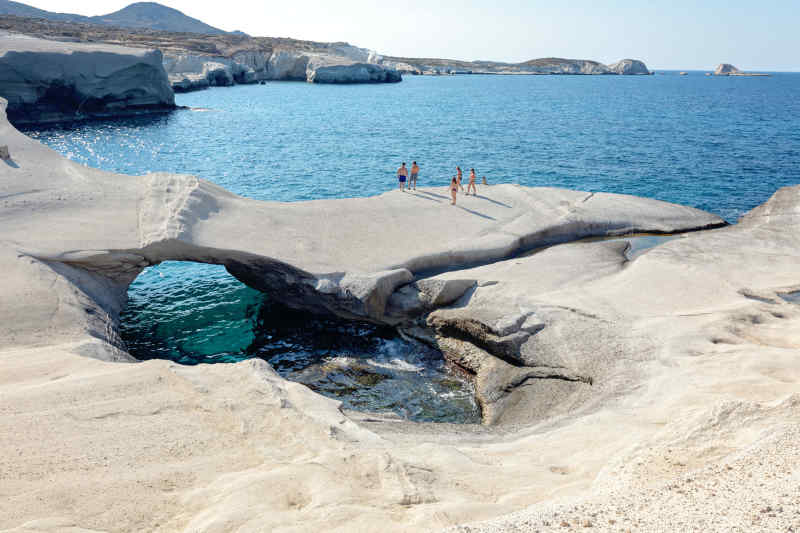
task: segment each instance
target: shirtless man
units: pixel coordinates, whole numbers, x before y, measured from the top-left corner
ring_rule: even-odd
[[[473,167],[470,171],[469,181],[466,193],[468,195],[471,188],[473,191],[473,195],[475,196],[477,195],[476,182],[476,175],[475,170]]]
[[[456,176],[458,188],[459,188],[462,193],[464,190],[462,184],[462,171],[458,165],[457,168],[457,176]]]
[[[403,162],[401,166],[397,171],[397,175],[399,184],[399,188],[402,192],[404,191],[408,173],[405,162]]]
[[[416,190],[417,179],[419,172],[419,167],[415,160],[412,164],[411,171],[410,180],[408,185],[410,190],[413,185],[413,189]]]

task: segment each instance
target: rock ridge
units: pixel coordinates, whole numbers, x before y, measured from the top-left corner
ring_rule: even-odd
[[[1,132],[18,164],[4,206],[12,214],[26,200],[19,196],[34,187],[42,201],[51,202],[55,194],[82,219],[104,218],[107,224],[99,228],[65,223],[32,241],[27,237],[30,225],[50,226],[63,208],[34,212],[20,230],[13,223],[4,230],[15,251],[65,275],[82,297],[83,319],[77,322],[110,345],[108,358],[118,358],[118,320],[128,286],[145,267],[169,260],[222,264],[237,279],[294,309],[395,326],[432,341],[452,362],[474,374],[487,423],[499,420],[512,393],[531,379],[553,379],[591,383],[594,373],[577,370],[566,360],[527,359],[522,349],[546,331],[546,310],[509,315],[459,314],[476,296],[493,287],[471,275],[458,276],[482,263],[488,268],[517,263],[513,258],[523,247],[539,247],[594,236],[617,235],[640,231],[675,232],[725,225],[721,218],[692,208],[624,195],[502,185],[483,188],[482,195],[468,199],[471,209],[457,211],[395,191],[371,198],[285,203],[248,200],[193,176],[155,173],[140,177],[117,176],[79,166],[17,133],[6,121]],[[393,233],[395,217],[403,217],[412,212],[422,227],[438,228],[442,216],[456,220],[458,228],[407,241]],[[325,222],[333,212],[337,217],[336,229]],[[448,272],[444,280],[430,274],[436,269]],[[623,247],[619,245],[615,258],[624,263]],[[103,351],[93,348],[91,354],[103,358]],[[365,223],[371,228],[366,239],[364,234]]]

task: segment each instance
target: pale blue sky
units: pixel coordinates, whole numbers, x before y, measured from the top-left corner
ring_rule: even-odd
[[[720,62],[730,62],[745,70],[800,70],[800,0],[728,0],[653,2],[635,0],[550,2],[535,0],[396,0],[391,2],[362,0],[294,0],[290,1],[208,0],[162,0],[163,3],[225,30],[240,29],[252,35],[281,36],[324,41],[345,41],[389,55],[518,61],[550,56],[593,59],[606,63],[629,57],[643,59],[651,69],[712,69]],[[122,8],[133,0],[22,0],[31,5],[48,10],[94,15],[103,14]]]

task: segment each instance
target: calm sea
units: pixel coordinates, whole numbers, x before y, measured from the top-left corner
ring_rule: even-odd
[[[215,89],[176,96],[177,104],[193,108],[163,116],[39,128],[25,132],[77,162],[129,175],[163,170],[197,175],[250,198],[286,201],[373,195],[395,187],[394,172],[401,162],[416,160],[421,166],[420,186],[445,185],[457,166],[475,169],[491,183],[515,183],[633,194],[689,205],[717,213],[731,221],[768,198],[778,187],[800,183],[800,73],[776,73],[767,78],[710,77],[696,71],[685,77],[673,73],[640,77],[608,76],[490,76],[408,77],[399,85],[323,86],[288,82]],[[295,320],[278,320],[261,295],[239,284],[220,267],[168,263],[146,270],[131,287],[129,305],[123,317],[123,335],[137,357],[166,357],[186,363],[239,360],[244,357],[264,357],[284,373],[354,407],[392,411],[417,420],[475,420],[475,409],[464,386],[459,386],[425,354],[380,329],[365,326],[356,334],[372,340],[351,344],[329,340],[352,325],[322,321],[312,337],[301,335]],[[411,392],[401,398],[387,395],[399,379]]]

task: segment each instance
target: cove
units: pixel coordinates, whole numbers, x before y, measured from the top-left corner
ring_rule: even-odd
[[[121,316],[121,335],[130,353],[139,360],[168,359],[184,365],[231,363],[253,358],[265,359],[282,376],[342,402],[344,408],[379,413],[392,413],[407,420],[421,422],[480,423],[480,415],[470,383],[447,369],[440,352],[418,343],[400,338],[394,328],[295,311],[270,301],[267,296],[238,282],[222,267],[180,262],[166,262],[145,270],[131,285],[128,292],[128,303]]]

